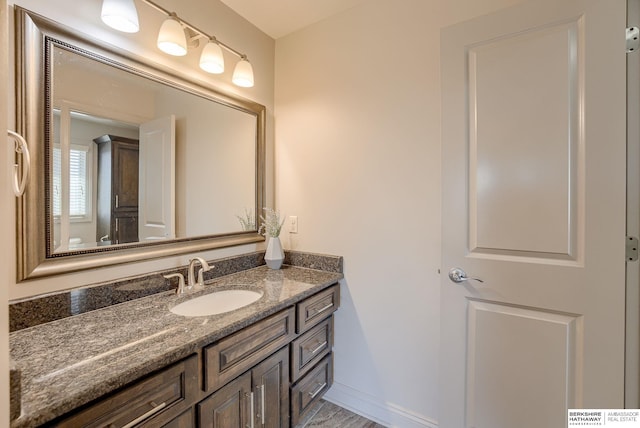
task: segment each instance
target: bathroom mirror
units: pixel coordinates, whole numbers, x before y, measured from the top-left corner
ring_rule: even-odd
[[[91,268],[253,242],[263,240],[254,223],[248,226],[238,218],[253,216],[264,205],[265,109],[262,105],[209,88],[86,37],[36,14],[16,6],[16,47],[17,127],[28,141],[32,159],[32,176],[18,209],[19,234],[18,281]]]

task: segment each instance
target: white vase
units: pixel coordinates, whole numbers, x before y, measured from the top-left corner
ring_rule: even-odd
[[[284,259],[284,252],[279,237],[269,237],[266,252],[264,258],[266,263],[269,268],[274,269],[280,269]]]

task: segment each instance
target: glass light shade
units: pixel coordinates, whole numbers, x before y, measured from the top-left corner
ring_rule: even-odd
[[[164,21],[159,31],[157,42],[157,45],[159,49],[168,54],[175,56],[184,56],[187,52],[187,42],[184,29],[178,20],[172,17],[170,17]]]
[[[224,60],[223,53],[221,48],[217,43],[213,41],[209,41],[205,46],[201,54],[199,66],[204,70],[210,73],[215,74],[220,74],[224,72]]]
[[[135,33],[139,31],[139,26],[138,15],[134,0],[103,0],[101,15],[102,21],[107,25],[119,31],[130,33]]]
[[[242,58],[236,65],[235,69],[233,74],[232,81],[235,85],[242,87],[254,87],[254,78],[252,66],[246,58]]]

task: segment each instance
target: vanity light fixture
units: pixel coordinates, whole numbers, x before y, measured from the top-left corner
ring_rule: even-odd
[[[246,56],[182,19],[174,12],[170,12],[151,0],[138,0],[167,16],[160,29],[156,45],[164,52],[176,56],[186,55],[189,47],[197,47],[199,39],[204,37],[207,41],[201,53],[199,65],[204,71],[215,74],[224,73],[224,59],[222,48],[240,58],[233,73],[232,82],[238,86],[245,87],[254,87],[253,69]],[[139,28],[137,11],[133,0],[103,0],[102,19],[105,24],[117,30],[127,32],[137,32]]]
[[[243,87],[253,87],[254,85],[253,71],[252,67],[250,63],[244,54],[236,65],[232,78],[232,82],[238,86]]]
[[[216,39],[212,38],[205,46],[201,54],[199,66],[204,70],[213,74],[220,74],[224,72],[224,59],[222,50]]]
[[[174,12],[163,22],[158,33],[157,44],[158,48],[169,55],[178,56],[183,56],[187,54],[187,38],[185,30]]]
[[[104,23],[117,30],[129,33],[135,33],[139,31],[139,24],[137,11],[134,0],[103,0],[101,15],[101,18]]]

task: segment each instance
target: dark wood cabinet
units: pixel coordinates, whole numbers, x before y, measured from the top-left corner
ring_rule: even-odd
[[[251,393],[251,373],[245,373],[197,405],[198,411],[198,426],[212,428],[232,428],[245,427],[249,425],[248,421],[250,420],[252,407],[251,402],[252,398]]]
[[[96,242],[110,241],[111,244],[119,244],[131,242],[138,242],[139,176],[139,140],[112,135],[104,135],[93,140],[98,145],[98,178],[97,201],[97,225]]]
[[[291,416],[292,426],[296,425],[302,417],[322,396],[331,386],[333,382],[333,354],[330,353],[307,374],[291,388]]]
[[[197,359],[195,355],[154,374],[144,379],[65,418],[51,425],[72,428],[78,427],[141,426],[146,423],[150,426],[159,427],[173,419],[190,406],[197,397],[198,373],[198,364]]]
[[[252,389],[254,393],[255,406],[254,421],[254,426],[258,427],[275,428],[284,428],[289,427],[289,352],[287,346],[275,354],[255,367],[252,371]]]
[[[249,426],[272,428],[289,428],[289,368],[288,347],[285,347],[228,384],[198,404],[198,427],[207,428],[235,428]]]
[[[209,392],[214,391],[232,379],[240,375],[283,346],[289,344],[296,336],[294,331],[295,315],[292,307],[256,323],[211,345],[204,348],[204,383],[205,391]]]
[[[293,382],[297,381],[321,360],[325,356],[330,352],[333,345],[333,317],[329,317],[311,329],[291,343],[291,377]]]
[[[304,416],[322,397],[331,386],[333,382],[333,356],[332,352],[333,340],[333,313],[338,309],[340,302],[340,286],[336,284],[296,304],[296,332],[301,335],[291,343],[291,379],[292,383],[290,395],[291,401],[290,417],[292,427],[296,426]]]
[[[337,284],[314,295],[297,304],[297,316],[296,333],[303,333],[329,316],[339,307],[340,295],[339,285]]]

